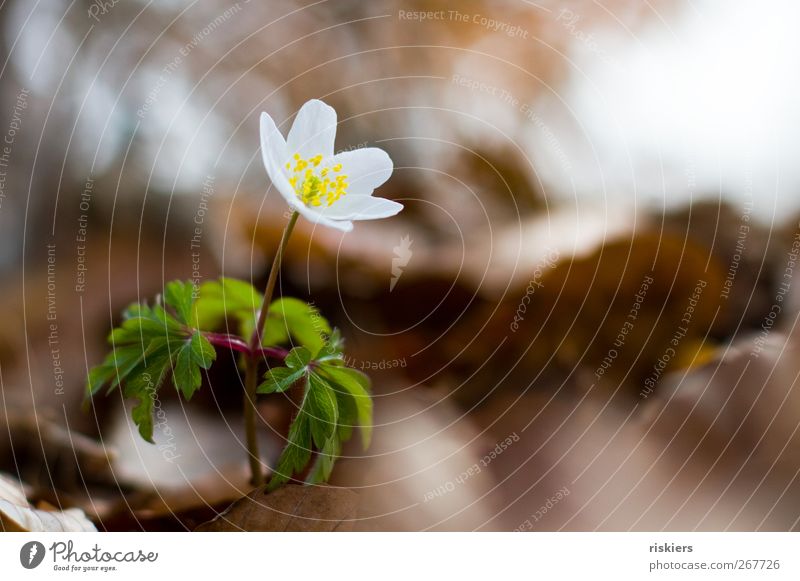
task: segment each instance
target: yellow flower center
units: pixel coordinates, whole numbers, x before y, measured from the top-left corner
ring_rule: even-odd
[[[319,167],[322,160],[322,155],[317,155],[308,159],[302,159],[298,153],[293,156],[294,167],[291,162],[286,162],[286,168],[291,174],[289,180],[298,198],[307,206],[321,206],[324,200],[327,206],[330,206],[345,194],[348,186],[347,175],[340,174],[343,165],[337,164],[331,167]]]

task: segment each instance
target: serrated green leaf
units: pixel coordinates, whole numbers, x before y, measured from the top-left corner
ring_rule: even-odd
[[[150,339],[151,338],[149,334],[146,336],[141,332],[139,328],[129,326],[128,328],[118,327],[112,330],[107,339],[108,343],[115,347],[126,345],[132,345],[138,342],[140,344],[146,346]]]
[[[257,393],[265,394],[272,393],[280,393],[285,391],[289,388],[306,373],[305,368],[295,370],[284,367],[276,367],[267,371],[264,376],[265,381],[258,386]]]
[[[369,377],[365,374],[355,369],[347,367],[333,366],[326,363],[320,366],[322,371],[329,375],[335,382],[343,385],[348,391],[369,394],[371,385]],[[355,384],[355,387],[351,390],[350,385],[343,384]]]
[[[112,366],[109,366],[105,364],[100,364],[90,369],[87,377],[86,390],[88,395],[92,395],[98,392],[103,386],[109,382],[116,373],[116,369]]]
[[[134,423],[138,428],[140,434],[143,439],[150,443],[154,443],[153,438],[153,416],[154,400],[146,393],[137,396],[140,401],[131,409],[131,416]]]
[[[266,320],[262,336],[262,345],[266,346],[270,346],[286,344],[289,342],[289,335],[287,325],[284,319],[270,314]]]
[[[97,392],[105,385],[114,379],[118,375],[117,359],[113,350],[102,363],[91,368],[88,374],[86,386],[87,390],[87,395],[92,395]]]
[[[133,345],[119,345],[107,355],[103,363],[90,370],[87,381],[87,395],[93,395],[105,385],[108,385],[108,394],[130,376],[144,371],[146,355],[153,353],[159,348],[165,348],[172,343],[162,337],[146,340],[147,348],[143,348],[141,339],[137,339]],[[156,339],[156,345],[152,344]]]
[[[91,370],[87,379],[87,394],[92,395],[108,383],[110,390],[122,384],[124,397],[139,400],[130,413],[144,439],[152,443],[153,419],[153,401],[167,374],[172,370],[173,384],[188,400],[202,384],[201,368],[208,369],[216,358],[216,351],[206,337],[189,325],[193,311],[193,286],[191,282],[172,281],[165,286],[164,302],[171,309],[170,313],[159,303],[152,306],[141,304],[130,305],[124,312],[123,323],[108,336],[113,350],[102,363]]]
[[[338,438],[336,434],[327,441],[324,447],[319,451],[305,483],[312,484],[317,484],[328,481],[331,475],[335,462],[341,451],[341,444]]]
[[[201,285],[198,295],[193,307],[193,320],[201,330],[212,330],[220,327],[228,317],[236,320],[239,326],[238,332],[244,339],[248,339],[254,328],[257,310],[261,308],[262,296],[251,284],[234,279],[224,277],[217,281],[210,281]]]
[[[245,341],[249,339],[255,326],[257,312],[261,307],[262,295],[250,285],[241,281],[223,278],[219,281],[206,282],[200,287],[198,299],[194,303],[193,319],[201,330],[212,330],[221,326],[226,319],[235,318],[238,324],[238,333]],[[328,335],[332,333],[330,325],[314,306],[292,297],[283,297],[272,302],[262,335],[262,344],[266,346],[282,345],[288,343],[291,337],[298,345],[307,347],[313,355],[317,353],[328,343]]]
[[[182,343],[174,354],[175,365],[173,372],[173,381],[177,389],[182,393],[188,401],[202,384],[201,368],[208,369],[216,357],[216,353],[213,347],[199,331],[195,331],[190,338]]]
[[[309,349],[312,355],[316,355],[326,344],[328,335],[332,333],[330,325],[314,306],[296,298],[284,297],[273,302],[270,307],[266,331],[262,340],[264,345],[272,345],[285,342],[290,336],[303,346]]]
[[[102,364],[91,369],[89,373],[87,383],[88,395],[92,395],[101,389],[104,385],[109,384],[109,390],[116,388],[143,359],[143,350],[138,346],[125,346],[112,351],[106,358]]]
[[[159,388],[171,366],[171,353],[177,352],[177,348],[170,348],[174,345],[164,338],[154,338],[143,354],[142,360],[132,371],[123,391],[126,398],[131,393],[135,394],[137,391],[150,389],[152,387]]]
[[[195,331],[192,336],[190,342],[192,361],[197,365],[205,369],[209,369],[216,358],[216,352],[213,346],[199,331]]]
[[[310,373],[309,376],[307,397],[309,418],[312,440],[318,449],[323,449],[330,438],[335,435],[338,422],[338,409],[335,391],[331,387],[326,379],[314,373]]]
[[[369,446],[371,440],[372,428],[373,403],[369,391],[370,384],[368,376],[353,369],[325,364],[319,367],[320,374],[327,378],[337,387],[350,395],[355,405],[359,425],[361,429],[362,439],[362,444],[365,449]]]
[[[171,329],[167,323],[157,320],[141,317],[125,320],[121,327],[115,330],[114,339],[119,342],[136,342],[142,338],[155,337],[167,337],[171,335]]]
[[[179,350],[175,359],[175,365],[173,371],[173,381],[175,386],[183,395],[186,400],[190,400],[196,390],[199,389],[202,383],[202,378],[199,367],[194,363],[191,345],[187,343]]]
[[[132,344],[148,345],[151,338],[164,337],[181,338],[185,333],[183,325],[158,305],[151,308],[145,305],[131,305],[126,309],[123,322],[120,326],[112,331],[108,338],[109,343],[115,347],[119,345]]]
[[[320,377],[313,373],[308,373],[304,396],[300,409],[290,428],[287,446],[282,453],[267,489],[273,490],[286,482],[294,474],[304,469],[310,460],[312,442],[319,449],[318,460],[309,476],[314,481],[323,481],[329,477],[336,457],[340,451],[340,444],[337,436],[338,412],[336,393],[328,384],[326,379]]]
[[[132,372],[130,378],[126,383],[123,389],[123,393],[126,398],[135,398],[140,401],[132,410],[132,419],[138,427],[141,437],[152,444],[153,420],[152,416],[154,401],[157,397],[157,393],[170,367],[170,356],[166,340],[153,346],[159,340],[154,340],[151,344],[140,372]]]
[[[123,312],[123,320],[144,316],[144,314],[149,314],[150,310],[149,306],[137,303],[133,303],[126,308]]]
[[[311,353],[304,347],[294,347],[287,355],[284,361],[285,366],[292,369],[301,369],[306,367],[311,360]]]
[[[194,286],[192,282],[176,280],[167,283],[165,287],[164,298],[166,304],[173,308],[176,312],[180,321],[186,324],[190,324],[193,304]]]
[[[368,446],[371,438],[373,405],[369,392],[369,379],[363,374],[351,369],[342,367],[339,359],[323,362],[310,362],[308,350],[296,348],[287,359],[291,366],[271,370],[266,377],[273,386],[264,385],[259,390],[263,392],[285,389],[297,378],[306,377],[304,397],[299,411],[290,428],[289,443],[281,455],[268,488],[273,490],[288,481],[291,476],[304,469],[310,458],[309,450],[313,444],[317,451],[316,459],[306,479],[310,483],[324,482],[329,479],[337,458],[341,453],[342,442],[350,438],[354,424],[360,424],[364,448]]]
[[[268,485],[268,490],[272,491],[284,484],[297,472],[303,470],[308,463],[311,455],[311,437],[309,429],[309,417],[305,410],[305,399],[290,428],[287,440],[287,445],[282,452]]]
[[[143,304],[132,304],[123,312],[123,319],[126,320],[136,318],[142,318],[161,323],[167,328],[171,330],[180,330],[182,327],[179,321],[178,321],[168,313],[164,309],[160,304],[156,304],[151,307]]]
[[[328,336],[323,348],[319,352],[315,359],[319,361],[329,361],[335,364],[342,364],[344,341],[338,328],[334,328]]]
[[[349,393],[334,385],[334,390],[336,394],[339,413],[339,423],[337,427],[337,434],[340,441],[345,442],[351,438],[353,430],[358,424],[357,408],[353,397]]]

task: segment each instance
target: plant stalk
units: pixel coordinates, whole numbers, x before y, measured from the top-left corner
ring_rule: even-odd
[[[258,448],[256,421],[256,392],[258,384],[258,367],[259,359],[265,354],[261,347],[261,339],[267,318],[283,256],[289,238],[300,214],[294,211],[284,231],[271,268],[264,293],[264,297],[255,327],[249,343],[249,353],[246,357],[244,407],[245,430],[251,473],[251,484],[256,487],[263,485],[264,479]]]
[[[263,302],[256,325],[251,338],[250,345],[253,351],[261,345],[261,338],[267,318],[283,256],[288,240],[297,221],[299,214],[296,210],[292,215],[287,225],[284,230],[280,244],[275,256],[265,289]]]
[[[203,332],[204,337],[214,346],[239,352],[244,354],[248,357],[252,354],[258,359],[271,358],[283,361],[288,354],[289,350],[279,347],[268,347],[256,348],[255,351],[251,351],[249,344],[235,335],[225,333],[207,332]]]
[[[260,459],[258,446],[256,418],[257,412],[255,403],[257,384],[258,386],[257,360],[251,355],[246,358],[244,407],[244,414],[246,438],[251,475],[251,485],[258,488],[264,484],[264,476]]]

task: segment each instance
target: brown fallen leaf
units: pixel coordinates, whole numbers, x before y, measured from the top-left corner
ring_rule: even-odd
[[[115,450],[99,441],[60,423],[54,415],[46,410],[38,414],[14,408],[10,411],[7,418],[7,432],[10,436],[8,440],[0,441],[0,455],[10,458],[12,454],[22,459],[18,472],[19,476],[34,486],[51,486],[62,492],[79,492],[79,482],[103,484],[114,483],[114,476],[111,466],[115,458]],[[17,471],[6,462],[3,469]]]
[[[56,510],[41,510],[33,508],[28,501],[24,492],[25,486],[21,483],[10,477],[0,474],[0,530],[8,532],[95,532],[96,528],[87,518],[82,510],[75,508],[62,511]]]
[[[247,496],[236,502],[214,519],[199,526],[194,530],[204,532],[224,532],[247,531],[274,532],[318,532],[347,531],[352,529],[358,506],[358,495],[350,489],[323,486],[288,485],[269,494],[262,488],[253,491]]]

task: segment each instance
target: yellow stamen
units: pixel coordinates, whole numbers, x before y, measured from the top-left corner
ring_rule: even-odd
[[[331,169],[335,173],[342,171],[342,164],[337,164],[332,167],[323,167],[317,170],[323,159],[323,155],[316,155],[305,160],[298,154],[294,154],[293,159],[295,163],[293,169],[291,163],[286,164],[287,170],[294,174],[289,177],[289,182],[299,199],[307,206],[317,207],[322,205],[323,199],[328,207],[334,203],[347,193],[348,184],[346,175],[336,175],[334,179],[328,176]]]

